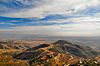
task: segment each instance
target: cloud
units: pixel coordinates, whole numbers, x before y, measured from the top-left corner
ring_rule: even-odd
[[[74,13],[80,13],[80,12],[81,11],[83,11],[87,9],[88,9],[88,10],[89,11],[84,11],[86,12],[90,11],[89,10],[90,8],[91,11],[91,7],[96,7],[97,5],[97,8],[100,4],[99,0],[90,0],[92,1],[88,0],[75,0],[75,2],[72,0],[68,1],[70,0],[53,0],[54,1],[50,2],[52,0],[47,1],[48,0],[40,0],[42,1],[38,0],[39,3],[43,3],[45,5],[38,5],[38,7],[34,7],[30,9],[24,10],[19,12],[7,14],[3,14],[2,16],[7,15],[5,16],[18,17],[36,17],[40,18],[44,17],[48,15],[56,14],[63,15],[69,15],[67,16],[72,15],[74,15],[72,14],[78,15]],[[49,2],[48,4],[46,3]],[[36,3],[35,5],[37,5]],[[82,12],[81,13],[82,13],[84,12]]]
[[[85,23],[93,24],[100,23],[100,16],[84,16],[82,17],[75,18],[69,19],[68,20],[68,21],[72,21],[73,23],[73,21],[77,22],[81,24],[87,24]]]
[[[22,11],[28,9],[40,6],[41,5],[43,5],[43,3],[47,3],[51,1],[50,0],[46,1],[48,0],[0,0],[0,14],[10,13],[14,13],[19,11],[22,10]]]
[[[36,35],[41,36],[39,35],[46,36],[99,36],[100,30],[100,1],[98,0],[74,0],[76,1],[70,0],[37,0],[13,0],[1,0],[0,2],[2,2],[2,5],[0,5],[1,10],[0,11],[0,32],[10,34],[27,34]],[[8,4],[3,4],[6,3]],[[28,2],[29,1],[31,2]]]
[[[99,8],[100,5],[100,4],[96,6],[89,6],[83,10],[81,10],[80,9],[79,14],[83,15],[87,16],[85,15],[89,16],[93,16],[98,13],[100,13],[100,6]]]
[[[44,26],[47,25],[45,26],[50,25],[57,25],[70,24],[74,24],[74,22],[67,22],[67,19],[65,22],[64,20],[68,18],[73,18],[68,16],[64,17],[66,16],[56,15],[51,15],[49,16],[48,16],[44,18],[39,19],[37,18],[20,18],[6,17],[0,17],[0,23],[1,23],[0,27],[3,27],[4,25],[4,28],[7,27],[22,26]],[[3,26],[2,24],[3,21]],[[59,23],[59,21],[60,21],[60,22]]]
[[[33,35],[38,36],[36,35],[41,36],[48,36],[46,37],[51,36],[98,36],[100,31],[100,30],[96,28],[99,28],[99,25],[97,26],[93,24],[71,24],[69,25],[56,25],[42,26],[24,26],[16,27],[12,27],[8,29],[0,29],[0,32],[3,33],[9,34],[13,34],[20,35],[18,34],[23,35],[32,35],[35,36]],[[62,28],[63,27],[65,28]]]

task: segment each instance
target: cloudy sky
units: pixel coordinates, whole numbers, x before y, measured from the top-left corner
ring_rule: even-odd
[[[0,36],[3,37],[6,35],[6,36],[23,35],[43,36],[100,36],[100,0],[66,0],[0,0]]]

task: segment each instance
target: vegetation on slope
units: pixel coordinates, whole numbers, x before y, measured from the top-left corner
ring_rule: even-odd
[[[4,49],[0,50],[0,66],[82,66],[80,65],[85,66],[100,66],[100,56],[96,56],[98,57],[95,56],[97,55],[96,52],[89,47],[83,46],[78,45],[74,44],[71,43],[66,41],[61,40],[52,44],[42,44],[35,47],[29,48],[25,50],[26,49],[22,50],[24,49]],[[96,57],[95,59],[90,59],[91,56],[91,58]]]

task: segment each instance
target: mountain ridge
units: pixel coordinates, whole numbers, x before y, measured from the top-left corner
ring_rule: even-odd
[[[16,55],[15,58],[17,59],[24,60],[28,60],[30,65],[34,66],[37,65],[42,65],[40,66],[44,65],[45,66],[45,65],[49,66],[49,65],[54,66],[58,65],[59,66],[63,65],[64,64],[73,64],[79,61],[84,61],[86,59],[90,59],[94,58],[98,55],[96,51],[92,50],[92,48],[85,46],[81,46],[74,44],[73,44],[70,42],[64,40],[60,40],[54,43],[46,44],[42,44],[35,47],[30,48],[21,53]],[[53,62],[55,62],[55,64],[53,65]]]

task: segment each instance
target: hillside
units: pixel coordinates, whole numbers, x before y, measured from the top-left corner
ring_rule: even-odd
[[[44,43],[48,43],[44,40],[7,40],[3,41],[0,41],[0,49],[17,49],[22,50],[20,49],[24,50],[23,49],[25,50],[29,48],[31,48]]]
[[[36,65],[52,66],[61,65],[74,63],[80,60],[81,59],[83,59],[74,55],[72,55],[68,52],[63,51],[63,49],[62,49],[56,45],[50,44],[42,44],[42,45],[29,49],[15,56],[16,59],[25,60],[29,60],[29,64],[33,66]]]
[[[70,43],[70,42],[62,40],[60,40],[54,43],[48,44],[42,44],[32,48],[30,48],[19,54],[14,57],[17,59],[24,60],[28,60],[30,65],[35,66],[33,65],[48,66],[55,66],[59,65],[58,66],[75,64],[76,62],[83,61],[87,59],[96,57],[98,54],[98,53],[91,48],[86,46],[82,46]]]
[[[1,60],[3,59],[4,61],[1,61],[0,62],[1,63],[0,66],[2,65],[3,66],[15,66],[13,65],[17,66],[15,65],[24,66],[72,66],[85,65],[90,66],[88,65],[94,66],[98,66],[100,65],[99,60],[100,62],[99,58],[100,60],[99,55],[99,53],[95,51],[91,48],[87,46],[80,45],[74,44],[70,42],[63,40],[58,40],[57,42],[49,43],[43,42],[45,43],[41,43],[41,42],[40,40],[40,44],[36,45],[32,42],[22,41],[24,42],[20,41],[22,42],[17,41],[3,42],[0,43],[0,47],[4,46],[3,47],[5,47],[4,45],[6,45],[8,47],[8,46],[11,48],[9,50],[9,48],[2,49],[2,47],[0,50],[0,54],[1,58],[0,58]],[[10,45],[12,45],[21,47],[21,50],[20,48],[14,48],[11,46],[9,46]],[[23,48],[19,45],[21,45],[25,47],[27,45],[28,47],[22,49]],[[9,59],[6,59],[7,58]]]
[[[98,52],[87,46],[74,44],[70,42],[64,40],[60,40],[54,43],[55,44],[63,49],[63,50],[68,52],[74,55],[85,58],[92,58],[98,55]]]

